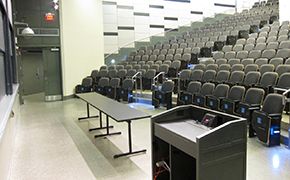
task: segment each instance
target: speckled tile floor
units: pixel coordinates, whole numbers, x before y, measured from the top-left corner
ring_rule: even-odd
[[[93,127],[98,125],[98,119],[79,122],[77,118],[86,114],[85,103],[77,99],[73,99],[61,102],[45,103],[41,101],[39,95],[25,97],[25,104],[21,108],[21,119],[18,125],[15,146],[13,150],[13,155],[10,180],[34,180],[45,179],[64,180],[77,179],[88,180],[92,179],[103,180],[147,180],[151,179],[151,175],[150,123],[149,119],[140,120],[132,123],[133,149],[147,149],[147,153],[135,156],[113,159],[113,155],[127,150],[128,146],[127,127],[127,123],[116,123],[111,120],[110,122],[114,127],[113,131],[121,131],[122,135],[99,139],[94,139],[93,136],[105,131],[88,132],[88,127]],[[283,146],[268,148],[264,146],[255,139],[248,139],[247,180],[270,180],[274,179],[285,180],[290,180],[290,150]],[[161,112],[164,110],[155,110],[150,106],[136,103],[131,105],[140,110],[153,114]],[[92,114],[99,113],[92,109]]]

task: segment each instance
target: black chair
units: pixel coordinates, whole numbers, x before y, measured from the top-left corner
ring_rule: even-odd
[[[172,81],[164,81],[162,85],[160,89],[160,87],[156,87],[152,94],[152,105],[156,108],[160,107],[161,104],[167,108],[168,109],[172,108],[172,93],[174,89],[174,82]]]
[[[233,86],[230,90],[229,94],[228,94],[227,98],[222,99],[221,102],[221,109],[222,111],[230,114],[234,114],[235,111],[236,113],[237,106],[240,101],[242,101],[245,93],[245,88],[242,86]]]
[[[106,94],[109,98],[116,99],[117,99],[117,93],[120,86],[120,78],[112,78],[110,81],[109,85],[106,90],[107,91]]]
[[[179,60],[174,60],[171,64],[169,68],[167,76],[170,77],[177,77],[177,74],[181,66],[181,61]]]
[[[251,118],[251,122],[254,130],[259,140],[269,146],[281,145],[280,144],[280,130],[282,114],[284,107],[285,102],[285,98],[283,95],[277,94],[268,94],[265,99],[262,109],[259,112],[258,110],[254,111],[252,116]]]
[[[243,82],[244,76],[244,72],[242,71],[235,71],[233,72],[232,72],[230,77],[228,81],[226,83],[230,85],[230,86],[237,85],[241,84]]]
[[[237,109],[236,113],[242,117],[247,118],[249,123],[249,137],[253,137],[254,135],[254,133],[252,125],[250,121],[251,121],[251,117],[254,110],[260,110],[264,96],[265,93],[263,89],[257,88],[250,88],[246,93],[244,101],[240,102]]]
[[[211,83],[204,83],[200,91],[200,93],[195,94],[193,102],[193,104],[200,106],[203,106],[204,107],[206,103],[206,96],[212,95],[215,88],[215,84]]]
[[[214,84],[218,84],[227,82],[230,76],[230,72],[229,71],[221,70],[219,71],[218,71],[217,75],[214,81],[216,83]]]
[[[149,69],[142,77],[142,85],[144,90],[150,90],[153,83],[153,78],[154,78],[156,74],[156,70],[154,69]]]
[[[109,85],[109,78],[105,77],[101,77],[103,78],[100,78],[98,83],[95,89],[96,92],[103,95],[106,95],[106,91],[107,93],[106,89]]]
[[[186,89],[191,73],[191,70],[187,69],[182,70],[179,74],[179,76],[175,81],[175,87],[174,92],[182,91]]]
[[[264,89],[265,93],[265,95],[269,94],[269,93],[273,92],[273,88],[276,84],[278,79],[278,74],[275,72],[267,72],[263,74],[260,80],[261,81],[254,86],[260,88]]]
[[[290,90],[290,73],[283,73],[280,77],[277,84],[274,88],[274,92],[276,92],[280,94],[281,94],[288,90],[289,88]],[[288,101],[285,106],[285,110],[288,115],[289,113],[289,108],[290,106]],[[288,96],[286,97],[290,98],[290,94],[289,93],[285,95]]]
[[[200,82],[196,81],[191,81],[188,85],[186,91],[182,91],[178,94],[177,105],[183,105],[192,104],[193,102],[194,95],[200,92],[202,84]]]
[[[123,82],[122,86],[119,90],[117,94],[117,98],[115,98],[119,101],[120,99],[124,101],[127,101],[129,103],[133,102],[133,93],[134,83],[133,79],[127,79],[123,80]]]
[[[214,82],[216,74],[216,71],[212,70],[206,70],[203,75],[202,79],[201,80],[202,83],[210,82]]]
[[[261,76],[260,72],[256,72],[252,71],[254,72],[248,72],[245,77],[243,82],[242,85],[247,89],[254,86],[254,85],[258,84],[259,81]]]
[[[215,89],[213,93],[213,95],[210,95],[206,96],[206,106],[211,109],[215,110],[219,110],[220,108],[220,101],[228,96],[228,92],[230,88],[229,85],[225,84],[218,84]]]
[[[83,79],[81,84],[77,85],[75,88],[75,93],[82,93],[91,92],[93,87],[93,78],[91,77],[87,77]]]

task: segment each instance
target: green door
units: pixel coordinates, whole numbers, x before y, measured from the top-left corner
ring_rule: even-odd
[[[57,46],[57,48],[51,48],[43,49],[44,70],[44,78],[45,84],[44,82],[45,100],[48,101],[53,101],[62,100],[62,85],[61,66],[60,50]]]

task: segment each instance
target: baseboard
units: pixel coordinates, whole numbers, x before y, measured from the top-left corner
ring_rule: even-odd
[[[75,94],[71,94],[73,95],[63,96],[63,101],[75,98],[76,97]]]

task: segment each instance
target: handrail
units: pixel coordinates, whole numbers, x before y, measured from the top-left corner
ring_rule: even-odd
[[[179,27],[175,28],[162,32],[161,32],[148,36],[132,41],[128,43],[127,43],[121,47],[118,47],[118,49],[106,56],[105,55],[105,59],[112,55],[117,53],[120,49],[121,48],[125,47],[129,45],[138,41],[142,41],[143,40],[151,37],[154,36],[161,34],[165,33],[163,34],[165,34],[173,31],[180,28],[181,26],[177,26]],[[191,25],[192,22],[188,23],[183,25],[182,26]]]
[[[153,79],[154,82],[156,79],[157,78],[161,75],[165,74],[165,72],[161,72],[157,74]]]
[[[290,89],[286,90],[283,94],[285,97],[290,91]]]
[[[138,74],[142,75],[142,73],[140,72],[138,72],[132,76],[132,79],[134,79],[138,76],[136,75],[140,75]]]

